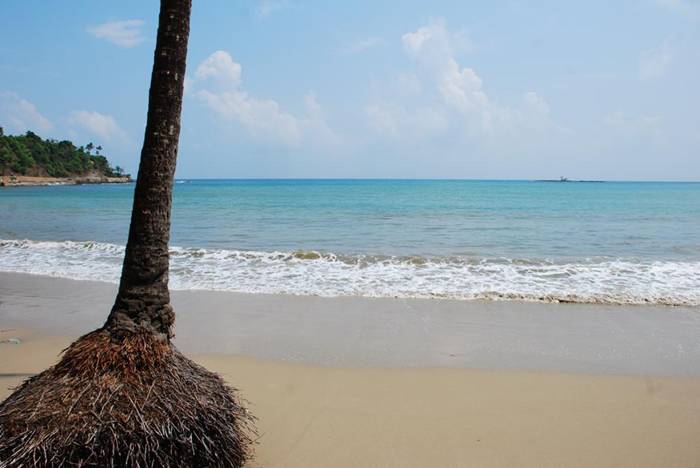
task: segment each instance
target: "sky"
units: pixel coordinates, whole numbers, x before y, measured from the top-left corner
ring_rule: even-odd
[[[452,178],[529,179],[558,178],[609,180],[700,180],[700,0],[513,1],[415,1],[194,0],[177,173],[178,178]],[[135,174],[144,132],[148,91],[157,26],[158,2],[149,0],[95,1],[3,0],[0,22],[0,124],[8,135],[31,130],[45,137],[102,145],[111,162]]]

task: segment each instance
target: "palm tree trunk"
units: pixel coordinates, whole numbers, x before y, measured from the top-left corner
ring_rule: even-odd
[[[168,286],[169,258],[168,250],[171,218],[172,190],[178,147],[191,6],[191,0],[162,0],[149,96],[147,122],[134,197],[131,222],[119,289],[114,305],[105,325],[106,329],[116,336],[140,328],[144,328],[166,339],[170,338],[174,315],[170,302]]]

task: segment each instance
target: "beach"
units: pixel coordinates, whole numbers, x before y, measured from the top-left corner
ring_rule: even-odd
[[[679,467],[696,466],[700,457],[700,382],[699,311],[695,307],[629,306],[482,301],[308,297],[205,291],[173,291],[172,299],[177,315],[175,344],[198,362],[219,373],[240,392],[257,418],[260,436],[252,466],[318,467],[387,466],[580,466]],[[19,344],[0,343],[0,399],[10,394],[8,388],[50,365],[71,340],[103,323],[117,289],[115,284],[0,272],[0,340],[19,339]]]
[[[407,2],[299,2],[295,1],[205,2],[162,0],[154,2],[114,2],[108,10],[94,1],[72,9],[55,2],[7,2],[0,43],[6,44],[0,87],[0,468],[46,467],[415,468],[700,468],[700,128],[697,114],[700,40],[700,0],[660,0],[609,5],[605,2]]]

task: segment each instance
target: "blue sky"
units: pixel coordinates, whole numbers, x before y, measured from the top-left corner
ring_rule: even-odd
[[[571,178],[633,180],[700,180],[700,3],[696,0],[540,1],[469,2],[465,1],[339,2],[290,0],[194,0],[178,177],[315,177],[550,178],[565,175]],[[112,161],[135,173],[143,134],[158,8],[157,1],[64,1],[4,0],[0,24],[0,123],[8,134],[33,130],[42,135],[101,144]]]

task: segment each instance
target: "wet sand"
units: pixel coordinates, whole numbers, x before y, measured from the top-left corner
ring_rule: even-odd
[[[700,308],[657,306],[618,306],[411,299],[327,298],[203,291],[173,291],[172,300],[177,314],[175,343],[186,353],[207,354],[217,353],[330,366],[361,367],[446,367],[665,376],[700,376]],[[21,274],[0,273],[0,319],[3,325],[32,329],[51,335],[78,336],[102,325],[115,297],[116,284],[69,280]]]
[[[306,467],[404,467],[533,466],[687,467],[700,465],[700,372],[698,368],[698,310],[693,308],[611,307],[502,303],[309,298],[202,292],[174,292],[173,300],[178,314],[178,345],[206,367],[220,372],[229,383],[239,388],[258,418],[261,436],[253,466]],[[8,388],[48,366],[72,339],[102,323],[113,297],[115,285],[0,273],[0,341],[18,337],[20,344],[0,343],[0,399],[10,394]]]

